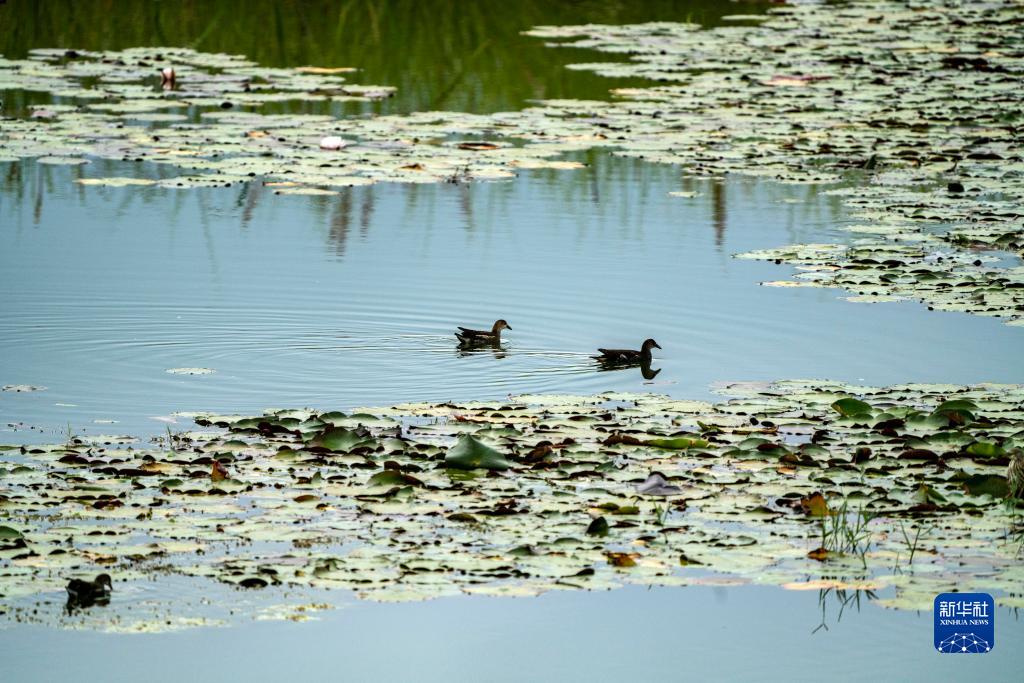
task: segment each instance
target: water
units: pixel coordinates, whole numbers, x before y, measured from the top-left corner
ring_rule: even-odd
[[[0,212],[6,246],[0,259],[0,287],[5,293],[0,329],[1,382],[48,386],[44,393],[0,393],[0,417],[54,432],[71,424],[83,430],[158,433],[174,411],[252,412],[277,405],[344,409],[414,400],[490,399],[523,392],[657,391],[677,396],[710,397],[708,385],[719,380],[825,377],[879,384],[906,381],[1023,381],[1018,330],[968,315],[927,312],[920,304],[850,304],[838,290],[768,288],[757,282],[786,277],[787,267],[730,258],[736,252],[801,241],[846,240],[845,217],[834,199],[814,189],[737,179],[682,181],[678,169],[600,155],[587,156],[585,171],[530,171],[514,182],[453,186],[378,186],[353,188],[328,199],[276,196],[261,186],[208,190],[80,188],[71,181],[78,170],[25,162],[8,171]],[[599,346],[636,347],[648,336],[662,344],[653,367],[662,371],[648,383],[637,368],[603,373],[589,355]],[[487,326],[500,316],[511,323],[503,350],[461,354],[452,333],[456,325]],[[110,175],[148,172],[132,165],[97,162]],[[177,376],[165,371],[183,366],[212,368],[211,376]],[[693,199],[668,196],[683,186],[701,194]]]
[[[357,603],[317,615],[322,620],[309,623],[255,622],[233,627],[125,637],[101,633],[44,631],[30,626],[0,634],[0,652],[11,680],[60,681],[71,679],[118,681],[243,680],[448,681],[618,681],[697,680],[774,681],[811,680],[847,681],[880,680],[921,681],[972,680],[1010,681],[1024,663],[1019,645],[1024,625],[1011,610],[999,609],[996,615],[996,643],[992,652],[982,656],[938,655],[931,647],[932,614],[888,611],[852,595],[845,609],[832,593],[819,602],[818,592],[788,592],[773,588],[747,586],[730,588],[645,589],[636,586],[603,593],[553,592],[533,599],[453,598],[421,603],[379,604]],[[96,655],[120,647],[116,667]]]
[[[724,15],[759,13],[766,7],[760,2],[718,2],[714,0],[581,0],[555,4],[546,0],[516,0],[498,3],[454,2],[447,0],[341,0],[182,0],[173,4],[140,0],[48,0],[45,4],[26,0],[9,0],[0,10],[0,55],[22,59],[30,48],[65,47],[112,50],[151,45],[187,46],[201,51],[243,54],[265,66],[303,66],[359,67],[351,81],[399,88],[394,98],[381,102],[347,106],[347,113],[446,110],[489,112],[519,109],[531,98],[606,98],[608,89],[646,84],[638,79],[609,79],[565,68],[566,64],[583,61],[610,61],[609,55],[543,47],[543,42],[520,33],[542,24],[629,23],[662,20],[716,24]],[[288,111],[306,111],[309,103],[288,103]],[[7,93],[8,109],[22,97]]]
[[[361,187],[330,198],[276,196],[259,185],[212,190],[84,188],[72,182],[79,174],[155,177],[164,169],[99,161],[83,169],[39,165],[30,160],[0,167],[0,383],[46,386],[37,393],[0,393],[0,442],[49,441],[70,424],[76,431],[148,435],[162,432],[176,411],[250,412],[284,405],[346,410],[413,400],[494,399],[521,392],[652,391],[708,399],[712,382],[818,376],[879,385],[905,381],[1024,382],[1020,330],[968,315],[929,312],[917,303],[852,305],[839,290],[767,288],[757,283],[789,276],[786,266],[732,259],[732,253],[790,243],[848,240],[839,200],[815,188],[744,179],[692,180],[680,169],[595,154],[580,154],[586,170],[523,172],[516,181],[466,185]],[[1021,666],[1019,620],[1003,609],[992,656],[960,660],[931,653],[931,616],[885,611],[868,603],[812,635],[821,618],[815,595],[749,587],[555,594],[527,600],[464,598],[405,605],[350,604],[310,625],[248,623],[237,627],[133,638],[129,650],[117,636],[18,628],[0,633],[0,656],[14,680],[63,680],[72,670],[98,672],[114,648],[124,656],[115,678],[236,678],[303,673],[314,679],[481,679],[657,679],[692,675],[729,678],[882,678],[1002,677]],[[693,18],[709,22],[751,6],[714,3],[502,3],[484,14],[441,3],[153,3],[30,3],[0,4],[0,53],[18,57],[31,47],[115,48],[160,43],[242,53],[269,65],[363,65],[360,82],[399,86],[398,96],[383,103],[352,106],[346,113],[397,112],[433,108],[491,111],[520,107],[533,97],[603,97],[607,88],[626,84],[563,68],[594,55],[546,48],[518,32],[534,24]],[[589,356],[597,346],[636,347],[648,336],[660,342],[653,381],[633,369],[602,373]],[[461,354],[451,333],[457,324],[484,328],[501,316],[512,324],[503,349]],[[6,111],[19,111],[43,95],[3,92]],[[178,376],[165,371],[177,367],[212,367],[211,375]],[[677,190],[698,192],[695,198],[670,197]]]

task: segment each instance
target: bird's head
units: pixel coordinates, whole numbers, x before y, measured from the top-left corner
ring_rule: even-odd
[[[644,352],[649,351],[653,348],[661,349],[662,348],[654,339],[648,338],[643,342],[642,349]]]
[[[508,323],[503,319],[498,319],[494,324],[492,328],[492,332],[496,333],[501,331],[503,329],[512,329]]]

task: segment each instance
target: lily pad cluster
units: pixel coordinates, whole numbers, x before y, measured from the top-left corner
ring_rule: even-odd
[[[1002,605],[1023,606],[1021,552],[1024,533],[1015,500],[1007,498],[1006,464],[1024,447],[1024,387],[1017,385],[859,387],[831,381],[784,381],[770,384],[738,383],[721,388],[731,399],[715,404],[649,394],[535,395],[488,403],[409,404],[354,412],[275,409],[256,416],[200,416],[200,430],[146,445],[125,437],[74,438],[47,446],[4,447],[0,454],[0,610],[12,618],[62,622],[57,603],[67,579],[106,572],[115,579],[111,613],[132,609],[132,586],[159,586],[199,576],[245,593],[230,619],[266,612],[261,595],[279,604],[282,590],[317,592],[316,603],[330,604],[319,589],[343,589],[371,601],[407,601],[461,594],[528,596],[552,590],[605,590],[628,584],[670,586],[757,583],[800,589],[829,587],[888,592],[878,601],[894,608],[929,609],[935,593],[953,589],[994,591]],[[190,622],[171,599],[164,604],[177,627]],[[848,528],[860,529],[855,543],[840,542]]]
[[[341,187],[385,181],[408,183],[508,179],[524,168],[574,169],[583,164],[558,158],[565,153],[602,146],[622,155],[678,165],[697,177],[739,173],[793,183],[832,183],[858,218],[849,244],[805,245],[753,252],[743,256],[793,264],[803,271],[787,285],[847,288],[853,301],[876,302],[915,298],[935,308],[1003,318],[1019,326],[1024,315],[1024,269],[1017,258],[1024,247],[1024,183],[1020,140],[1024,59],[1019,48],[1019,5],[1011,0],[962,2],[861,0],[840,5],[798,5],[773,8],[763,18],[740,17],[731,25],[705,30],[694,24],[660,22],[622,26],[600,25],[539,27],[528,32],[559,47],[585,48],[615,55],[619,59],[570,66],[614,77],[640,77],[659,82],[653,87],[612,90],[614,101],[547,100],[520,111],[481,115],[442,111],[342,119],[328,107],[301,114],[269,113],[267,105],[287,101],[319,103],[386,97],[390,88],[347,84],[344,68],[269,69],[232,55],[207,54],[180,48],[140,48],[116,52],[36,50],[26,60],[0,60],[0,89],[48,91],[56,101],[38,105],[29,117],[0,119],[5,159],[36,157],[43,163],[82,164],[92,157],[146,161],[171,166],[173,173],[150,177],[93,177],[85,165],[79,182],[89,185],[154,185],[171,188],[212,187],[259,180],[283,195],[330,195]],[[176,68],[173,87],[161,87],[159,70]]]
[[[1024,325],[1024,270],[1017,259],[1003,257],[1024,251],[1024,177],[1020,148],[1024,98],[1018,86],[1024,74],[1024,55],[1020,52],[1019,5],[1013,2],[909,3],[868,0],[837,5],[799,5],[775,8],[754,25],[701,30],[695,25],[661,23],[621,26],[539,27],[529,34],[557,41],[553,45],[587,48],[630,57],[628,62],[581,63],[571,67],[614,77],[642,77],[666,83],[657,87],[613,91],[624,100],[615,104],[547,102],[549,117],[587,117],[617,142],[619,154],[679,165],[698,176],[738,173],[797,183],[848,183],[836,189],[858,218],[850,245],[803,245],[753,252],[742,256],[795,264],[802,271],[794,281],[765,284],[846,288],[856,301],[887,301],[910,296],[938,309],[1001,317]]]
[[[3,161],[33,157],[45,164],[85,165],[93,158],[147,162],[170,166],[175,173],[148,177],[90,177],[87,165],[78,181],[83,185],[136,186],[153,185],[166,188],[219,187],[258,179],[282,194],[333,194],[335,188],[385,181],[413,183],[514,178],[516,168],[579,168],[578,162],[547,160],[578,145],[561,140],[557,146],[544,145],[527,148],[499,141],[461,139],[462,134],[476,136],[497,126],[489,117],[440,112],[404,116],[341,118],[330,105],[340,102],[367,101],[391,96],[395,88],[349,84],[343,74],[355,69],[322,67],[266,68],[237,55],[203,53],[183,48],[135,48],[115,52],[45,49],[33,50],[26,60],[0,59],[0,90],[34,90],[52,95],[53,103],[34,105],[25,116],[0,118],[0,138],[4,139]],[[307,114],[268,113],[272,104],[305,103]],[[166,69],[175,70],[172,82],[160,75]]]

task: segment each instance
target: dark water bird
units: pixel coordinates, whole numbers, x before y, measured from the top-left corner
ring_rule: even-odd
[[[500,319],[495,322],[490,331],[470,329],[460,326],[455,334],[461,344],[465,345],[476,344],[493,344],[500,343],[500,337],[502,329],[512,329],[504,319]]]
[[[607,364],[645,364],[649,367],[652,360],[651,348],[662,348],[655,340],[648,338],[642,344],[641,350],[621,349],[610,349],[598,348],[600,355],[592,357],[595,359]]]
[[[112,578],[106,573],[98,575],[93,581],[78,579],[71,579],[66,588],[68,595],[67,605],[69,612],[76,607],[88,607],[94,604],[107,604],[112,588]]]

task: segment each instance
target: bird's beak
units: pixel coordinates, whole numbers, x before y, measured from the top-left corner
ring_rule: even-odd
[[[512,329],[511,326],[506,323],[505,327],[510,330]]]
[[[659,344],[655,343],[654,346],[659,349],[662,349]]]

